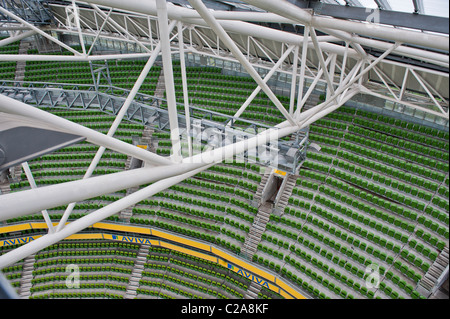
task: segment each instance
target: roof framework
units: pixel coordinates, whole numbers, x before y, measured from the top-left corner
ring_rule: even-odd
[[[343,20],[316,14],[287,1],[247,0],[242,2],[260,10],[250,11],[209,10],[205,4],[210,1],[188,0],[190,8],[177,6],[165,0],[146,1],[134,0],[89,0],[85,1],[63,1],[48,4],[56,23],[49,25],[37,25],[23,19],[11,10],[0,7],[0,14],[18,23],[5,25],[10,31],[10,38],[0,41],[0,47],[33,35],[38,35],[71,52],[74,55],[0,55],[0,61],[100,61],[141,58],[148,60],[106,135],[39,110],[20,101],[0,94],[0,112],[16,115],[44,123],[58,130],[83,136],[90,142],[101,146],[82,180],[2,195],[0,202],[0,220],[42,211],[49,228],[48,234],[0,257],[0,269],[32,254],[200,172],[225,159],[297,132],[337,109],[359,93],[385,99],[396,105],[439,118],[448,124],[448,84],[449,51],[448,33],[425,33],[420,30],[401,29],[376,23],[377,19]],[[189,103],[184,56],[188,53],[239,63],[259,86],[234,116],[238,119],[260,90],[264,91],[285,119],[282,123],[246,140],[193,155],[191,148],[188,158],[180,155],[180,128],[178,123],[172,67],[172,55],[179,54],[181,62],[186,123],[191,123],[189,116]],[[165,73],[169,123],[174,154],[169,159],[129,145],[114,138],[114,133],[126,115],[145,78],[160,55],[162,55]],[[118,190],[150,183],[154,183],[142,189],[71,223],[66,223],[76,202]],[[97,177],[90,177],[107,148],[144,160],[145,168]],[[291,99],[289,110],[285,109],[267,83],[275,73],[289,75]],[[111,40],[133,44],[139,52],[125,53],[98,53],[94,51],[92,43]],[[320,85],[327,88],[325,102],[307,110],[302,109],[312,91]],[[52,222],[44,210],[64,204],[70,204],[59,222]],[[82,50],[75,50],[58,39],[53,35],[70,34],[78,37]],[[302,32],[297,34],[264,26],[271,23],[301,28]],[[33,186],[33,176],[23,163],[28,178]],[[407,63],[407,59],[421,61],[423,65]],[[388,1],[379,1],[380,6],[387,10]],[[368,53],[367,48],[376,48],[377,54]],[[359,5],[359,1],[346,1],[351,6]],[[416,9],[420,12],[420,1],[415,1]],[[262,69],[267,71],[265,77],[258,73]],[[81,191],[73,194],[73,186]],[[306,80],[312,84],[305,89]]]

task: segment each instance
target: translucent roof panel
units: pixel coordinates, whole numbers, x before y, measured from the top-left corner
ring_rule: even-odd
[[[367,8],[378,8],[377,2],[381,3],[386,2],[390,7],[391,11],[406,12],[411,13],[415,11],[414,3],[413,0],[385,0],[381,1],[371,0],[321,0],[321,2],[332,4],[337,4],[344,5],[348,4],[352,6],[361,6]],[[419,14],[449,18],[449,0],[416,0],[423,5],[424,11]]]
[[[449,1],[447,0],[423,0],[424,10],[424,14],[428,15],[444,17],[448,18],[449,16]]]

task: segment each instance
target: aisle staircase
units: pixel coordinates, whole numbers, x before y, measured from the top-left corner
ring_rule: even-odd
[[[155,95],[157,98],[164,99],[164,93],[166,89],[165,87],[165,83],[164,68],[161,68],[161,72],[159,77],[155,91]]]
[[[32,281],[33,277],[32,273],[34,269],[35,258],[35,254],[34,254],[27,256],[24,260],[23,265],[22,276],[20,282],[19,297],[23,299],[28,299],[31,295],[30,289],[32,286],[31,279]]]
[[[262,197],[262,193],[271,174],[270,175],[270,170],[263,175],[262,176],[260,183],[254,196],[253,199],[252,205],[255,206],[259,206]]]
[[[26,61],[18,61],[16,65],[15,77],[15,81],[24,81],[25,75]],[[18,54],[20,55],[26,55],[31,45],[30,42],[22,41],[21,41],[19,45],[19,49]]]
[[[251,227],[249,232],[246,237],[243,247],[240,254],[246,258],[251,259],[254,254],[256,254],[258,245],[261,241],[261,237],[265,230],[271,214],[273,207],[273,203],[267,202],[259,207],[258,212]]]
[[[144,270],[144,266],[146,262],[150,246],[142,243],[138,252],[133,270],[126,290],[125,299],[132,299],[136,298],[137,294],[137,290],[139,287],[139,283],[142,277],[142,274]]]
[[[288,174],[285,179],[283,183],[282,188],[279,192],[276,199],[275,204],[276,209],[279,213],[283,213],[285,208],[287,205],[290,197],[291,197],[293,189],[295,187],[298,176],[294,175]]]
[[[155,153],[155,149],[153,144],[152,143],[152,135],[154,131],[155,130],[147,126],[145,126],[141,139],[141,144],[143,145],[147,145],[148,147],[148,151]],[[132,212],[135,205],[133,205],[126,208],[119,213],[119,218],[124,221],[129,223],[132,216]],[[125,170],[129,170],[131,167],[132,157],[128,155],[125,165]],[[126,196],[127,196],[139,190],[139,187],[134,187],[127,189]]]
[[[449,248],[447,245],[441,252],[422,279],[421,280],[416,290],[422,295],[428,298],[431,295],[437,291],[442,283],[443,279],[445,280],[444,276],[448,277],[449,253]]]
[[[258,299],[258,295],[260,292],[262,288],[262,286],[253,281],[252,281],[246,292],[244,296],[244,299]]]

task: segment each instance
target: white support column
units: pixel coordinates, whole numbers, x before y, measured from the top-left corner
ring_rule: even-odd
[[[112,12],[112,10],[111,8],[107,15],[102,24],[95,37],[87,54],[88,55],[90,55],[98,39],[101,34],[101,33],[105,26]],[[94,12],[94,16],[96,17],[96,15]]]
[[[321,66],[324,71],[324,75],[327,83],[328,85],[327,89],[331,92],[331,96],[334,92],[333,82],[330,77],[330,75],[325,64],[323,54],[318,41],[317,38],[315,30],[312,26],[310,29],[311,35],[312,40]]]
[[[182,79],[183,93],[185,111],[186,125],[186,133],[188,141],[188,147],[189,157],[193,156],[192,140],[190,136],[191,127],[190,118],[190,110],[188,90],[188,85],[186,71],[185,52],[184,48],[183,29],[182,23],[178,21],[178,37],[180,56],[180,63]]]
[[[409,71],[409,69],[407,68],[405,68],[405,72],[400,93],[399,96],[399,100],[402,100],[403,98],[404,93],[406,89],[406,85],[408,77]]]
[[[12,264],[57,242],[90,226],[107,218],[128,207],[156,194],[161,191],[178,183],[208,168],[213,165],[207,165],[195,170],[176,176],[161,180],[147,187],[125,197],[113,203],[87,215],[69,224],[63,229],[52,234],[45,235],[31,242],[0,256],[0,269]]]
[[[97,12],[105,19],[114,27],[122,32],[128,37],[133,40],[133,41],[147,52],[151,53],[151,51],[132,35],[124,28],[113,19],[110,19],[97,5],[93,4],[91,4],[92,8]]]
[[[0,110],[9,113],[24,116],[48,124],[50,128],[59,129],[60,131],[86,137],[87,141],[100,146],[103,146],[109,149],[135,157],[144,161],[158,165],[170,165],[174,163],[166,158],[139,148],[101,133],[78,124],[62,118],[6,96],[0,94]]]
[[[337,55],[333,53],[334,54],[331,54],[330,70],[329,73],[330,79],[333,85],[334,83],[334,76],[335,72],[336,64]],[[329,88],[327,88],[327,97],[331,95],[332,94],[332,90]]]
[[[195,8],[205,21],[215,33],[219,36],[221,40],[225,45],[239,61],[246,70],[262,89],[283,115],[292,125],[295,125],[295,121],[268,86],[262,79],[245,57],[234,42],[219,23],[218,23],[214,17],[204,4],[199,0],[189,0],[189,3]]]
[[[293,50],[295,48],[293,45],[288,48],[269,72],[265,77],[263,81],[265,83],[267,83],[270,79],[280,67],[285,60]],[[240,108],[235,114],[234,116],[235,118],[239,118],[246,109],[251,103],[261,90],[261,86],[257,86],[257,87],[248,98]]]
[[[298,117],[304,105],[314,89],[317,84],[321,78],[324,71],[321,67],[317,74],[307,91],[301,100],[299,100],[297,109],[294,117]],[[328,65],[331,59],[330,55],[325,62],[325,66],[329,66]]]
[[[349,43],[347,41],[345,47],[346,49],[343,57],[342,68],[341,66],[340,80],[339,85],[341,85],[345,75],[345,73],[347,62],[348,51],[349,47]]]
[[[299,84],[299,88],[297,100],[297,109],[295,113],[300,113],[303,106],[304,105],[300,103],[303,99],[303,96],[305,80],[305,74],[307,59],[308,47],[309,31],[309,27],[305,25],[304,30],[304,34],[302,52],[301,68],[300,73]]]
[[[27,161],[21,164],[23,168],[30,185],[32,189],[36,189],[37,187],[33,176],[30,168]],[[45,211],[45,209],[41,211],[43,217],[47,225],[49,233],[54,233],[54,228],[51,220],[46,209]]]
[[[112,137],[115,133],[126,114],[133,101],[147,76],[155,62],[159,54],[162,46],[158,44],[155,49],[150,58],[147,62],[124,103],[117,115],[108,132],[106,135]],[[106,149],[105,147],[101,146],[97,151],[83,178],[84,179],[91,177],[93,172],[97,166],[101,159]],[[76,203],[75,202],[68,205],[57,227],[57,231],[63,228],[68,218],[75,207]],[[171,28],[174,28],[175,23],[171,23]]]
[[[382,74],[378,71],[376,67],[374,67],[373,70],[379,78],[383,83],[384,85],[388,90],[391,93],[392,97],[398,100],[398,98],[392,90],[389,85],[385,80]]]
[[[86,55],[86,51],[85,47],[84,40],[82,33],[80,21],[79,12],[78,6],[76,5],[75,0],[72,0],[73,12],[75,20],[77,30],[79,37],[80,43],[82,50],[83,54]]]
[[[444,115],[445,113],[448,117],[448,112],[445,112],[441,105],[439,103],[428,88],[427,86],[422,79],[415,71],[411,69],[410,71],[416,79],[426,92],[432,100],[433,102]]]
[[[76,55],[81,56],[81,53],[80,53],[69,46],[56,39],[45,32],[36,27],[30,23],[24,20],[17,16],[0,6],[0,12],[12,18],[33,30],[46,38],[71,52]]]
[[[293,65],[293,70],[292,75],[291,86],[290,103],[289,112],[292,117],[294,114],[294,109],[296,92],[297,82],[298,63],[299,55],[299,48],[298,45],[295,49]]]
[[[171,132],[172,150],[172,160],[179,163],[182,159],[180,136],[180,132],[178,123],[176,99],[171,51],[170,44],[170,32],[168,26],[167,4],[165,0],[156,0],[157,7],[159,31],[164,71],[164,76],[167,102],[169,117],[169,123]],[[176,23],[175,19],[172,23]]]
[[[7,39],[0,40],[0,47],[2,47],[10,44],[21,40],[26,38],[32,36],[37,33],[35,30],[30,30],[21,33],[18,35],[6,38]]]

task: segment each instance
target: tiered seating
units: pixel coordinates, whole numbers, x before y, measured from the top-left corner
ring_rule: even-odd
[[[249,96],[257,86],[253,79],[249,77],[233,76],[221,74],[221,69],[212,67],[186,67],[190,103],[194,106],[232,116],[236,113]],[[284,118],[279,111],[268,98],[264,92],[260,92],[242,115],[241,118],[266,123],[273,125],[282,122]],[[174,63],[174,71],[177,99],[178,103],[183,103],[183,93],[180,67]],[[277,96],[287,110],[289,107],[289,98],[284,96]],[[225,118],[218,116],[213,116],[213,120],[223,122]],[[183,106],[179,105],[180,110],[183,110]],[[203,114],[199,114],[201,118]]]
[[[448,187],[448,143],[445,139],[445,134],[426,128],[397,121],[392,121],[380,116],[374,117],[368,113],[345,107],[314,124],[311,128],[311,140],[323,146],[321,153],[310,153],[300,172],[300,177],[283,215],[272,217],[254,260],[283,273],[282,259],[288,262],[284,271],[287,277],[301,285],[307,282],[308,290],[320,298],[328,296],[335,298],[415,298],[422,297],[413,289],[448,242]],[[378,266],[381,276],[380,288],[375,290],[367,289],[365,282],[367,276],[366,267],[373,263]],[[415,133],[386,127],[394,124],[420,133]],[[438,142],[424,138],[427,134],[438,138]],[[388,140],[396,146],[395,150],[386,146]],[[420,148],[414,145],[417,141],[421,143]]]
[[[132,271],[139,246],[138,245],[113,242],[96,242],[65,241],[48,247],[41,251],[35,256],[36,260],[34,267],[31,291],[33,299],[50,298],[94,298],[103,297],[119,299],[123,298]],[[80,288],[70,287],[66,284],[67,276],[72,273],[67,267],[72,264],[77,265],[80,272]]]
[[[40,157],[28,162],[37,185],[47,185],[81,179],[84,175],[99,147],[86,142],[82,142]],[[106,134],[115,117],[100,111],[90,110],[79,110],[73,109],[69,110],[55,109],[51,110],[45,109],[52,113],[82,125],[96,130]],[[94,176],[123,171],[127,160],[127,155],[118,153],[110,150],[106,150],[93,173]],[[96,210],[124,196],[126,189],[115,193],[93,198],[76,204],[74,214],[70,218],[76,218],[84,215],[90,211]],[[119,127],[114,137],[121,139],[126,142],[131,143],[131,136],[142,136],[144,126],[138,124],[123,122]],[[26,189],[30,187],[27,179],[23,172],[20,182],[11,184],[11,189],[14,191]],[[65,206],[53,208],[49,210],[51,216],[57,218],[61,217],[61,213],[65,211]],[[10,220],[10,222],[15,222],[27,220],[34,218],[40,221],[43,217],[40,213],[33,216],[27,216]]]
[[[20,283],[23,273],[23,260],[21,260],[13,265],[3,268],[1,271],[6,279],[8,280],[11,285],[16,291],[18,293],[19,293]],[[4,246],[0,247],[0,255],[4,254],[20,246],[18,245],[12,245],[8,246]],[[5,238],[4,236],[0,236],[0,238]]]
[[[61,62],[33,61],[27,61],[25,69],[25,81],[38,82],[69,83],[67,84],[93,84],[93,80],[90,67],[89,62]],[[47,53],[49,55],[72,55],[74,54],[68,51],[63,52]],[[28,54],[38,54],[38,49],[28,49]],[[43,86],[43,83],[34,83],[35,86]]]
[[[25,81],[40,82],[47,82],[69,84],[84,84],[93,85],[93,79],[91,69],[89,62],[55,62],[29,61],[26,66]],[[112,85],[119,88],[130,90],[140,74],[147,60],[126,60],[124,61],[108,61],[108,67]],[[154,66],[141,87],[139,92],[144,94],[153,95],[156,87],[161,70],[160,66]],[[100,85],[108,85],[106,78],[100,76]],[[124,94],[125,90],[115,89],[114,93],[120,95]],[[52,54],[63,54],[72,55],[70,51],[51,53]],[[37,50],[31,49],[27,54],[38,54]],[[43,84],[36,83],[36,86],[42,86]],[[70,89],[70,86],[64,86],[66,87]]]
[[[8,62],[0,61],[0,80],[14,80],[15,78],[16,66],[17,62]],[[19,49],[19,45],[17,43],[14,43],[0,47],[0,54],[18,54]],[[3,40],[5,38],[0,37],[0,40]]]
[[[140,284],[137,298],[168,298],[213,299],[217,298],[226,299],[242,298],[246,290],[250,284],[250,280],[235,273],[226,268],[211,262],[182,253],[163,248],[151,247],[150,250]]]
[[[144,201],[135,206],[131,223],[154,225],[199,238],[218,244],[235,252],[240,252],[242,246],[253,222],[258,209],[250,204],[261,178],[259,165],[234,162],[215,166],[188,179],[179,184]],[[160,154],[166,154],[160,150],[169,150],[170,142],[168,133],[153,133],[154,141]]]
[[[117,87],[127,89],[131,89],[134,85],[141,72],[145,65],[147,61],[143,60],[128,60],[124,61],[117,61],[109,62],[109,68],[111,79],[112,84]],[[146,79],[138,92],[149,95],[154,95],[155,91],[161,71],[161,67],[154,65],[148,75]],[[115,93],[119,94],[122,92],[116,89]]]

